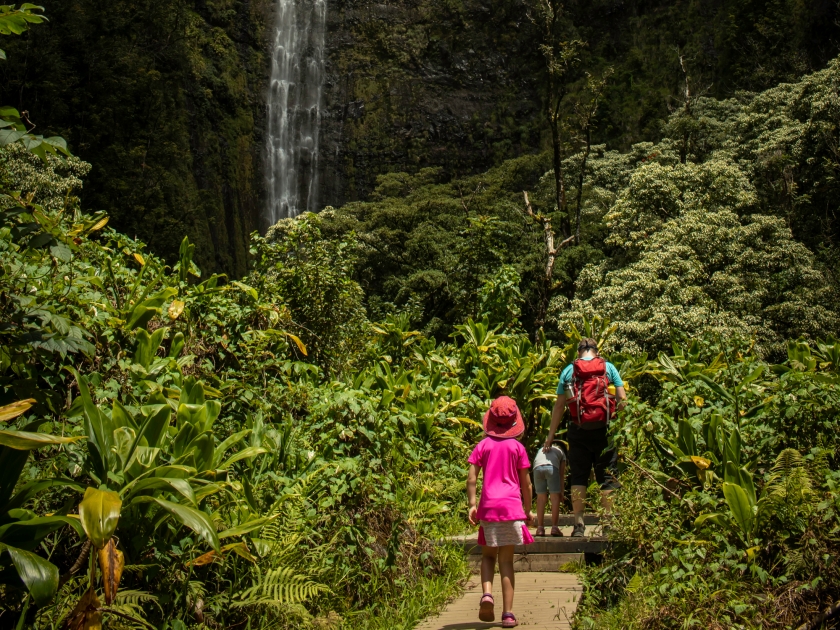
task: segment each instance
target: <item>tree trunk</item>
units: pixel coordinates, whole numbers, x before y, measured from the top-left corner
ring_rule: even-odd
[[[562,168],[562,155],[561,146],[562,140],[559,127],[559,121],[556,113],[552,118],[551,123],[553,151],[553,167],[555,183],[555,198],[557,209],[560,214],[561,228],[564,238],[570,237],[570,227],[566,209],[566,199],[564,179]]]
[[[578,180],[576,195],[576,219],[575,244],[580,246],[581,207],[582,201],[582,192],[585,176],[586,165],[591,149],[591,132],[589,122],[587,122],[586,129],[586,145],[581,164]]]

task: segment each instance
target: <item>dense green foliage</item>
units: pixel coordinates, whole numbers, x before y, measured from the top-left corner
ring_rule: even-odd
[[[673,628],[693,624],[714,628],[796,628],[835,599],[840,577],[837,570],[840,493],[836,460],[840,406],[838,383],[840,342],[833,338],[813,345],[790,341],[786,362],[774,366],[758,358],[748,345],[733,338],[722,343],[715,339],[678,343],[638,372],[634,381],[653,390],[650,395],[632,402],[612,431],[627,464],[609,533],[614,543],[601,566],[584,570],[587,593],[577,622],[580,628]]]

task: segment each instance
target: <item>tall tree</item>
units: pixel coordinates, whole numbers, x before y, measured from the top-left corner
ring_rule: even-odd
[[[545,112],[552,139],[553,165],[555,189],[555,203],[561,218],[561,228],[564,238],[571,236],[571,223],[568,213],[565,180],[563,169],[564,119],[563,102],[568,92],[570,70],[577,64],[579,51],[586,45],[582,40],[568,38],[571,26],[565,12],[563,4],[558,0],[533,0],[529,7],[528,16],[539,30],[540,38],[539,48],[545,60],[546,81]]]

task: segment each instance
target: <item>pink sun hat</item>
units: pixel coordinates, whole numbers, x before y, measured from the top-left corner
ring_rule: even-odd
[[[499,438],[513,438],[517,437],[523,433],[525,429],[521,414],[515,401],[511,398],[507,396],[501,396],[493,401],[490,407],[484,416],[483,421],[485,433],[489,436]]]

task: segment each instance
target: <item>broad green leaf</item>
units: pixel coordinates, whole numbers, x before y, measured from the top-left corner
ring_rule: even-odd
[[[228,449],[242,441],[245,437],[251,433],[251,429],[245,429],[232,435],[227,438],[215,448],[215,450],[212,467],[218,468],[223,456]]]
[[[719,513],[708,513],[698,516],[695,520],[694,527],[698,528],[708,521],[724,528],[729,529],[731,528],[731,521],[726,515]]]
[[[706,375],[701,373],[696,373],[695,377],[701,380],[703,385],[716,394],[726,402],[734,402],[734,398],[731,393],[730,393],[721,386]]]
[[[101,549],[111,537],[116,529],[120,514],[122,502],[117,492],[106,491],[92,488],[88,488],[82,501],[79,506],[79,513],[83,528],[94,547]]]
[[[220,552],[220,543],[214,527],[208,515],[196,509],[180,504],[157,498],[152,498],[152,500],[168,512],[179,522],[192,530],[209,544],[215,551]]]
[[[151,476],[134,481],[123,489],[122,494],[123,498],[127,500],[142,493],[162,490],[172,492],[180,495],[190,502],[191,504],[196,505],[196,499],[192,487],[187,479],[180,478]]]
[[[53,597],[58,588],[59,576],[58,568],[53,564],[31,552],[20,549],[0,543],[0,552],[8,552],[17,573],[38,606],[46,605]]]
[[[244,459],[248,459],[267,452],[266,449],[258,447],[249,447],[238,452],[231,457],[219,466],[219,470],[224,470],[230,467],[234,463]]]
[[[219,540],[236,536],[241,536],[261,528],[266,524],[277,518],[277,515],[269,517],[263,517],[251,520],[245,523],[223,531],[218,534]]]
[[[751,537],[754,518],[753,509],[747,494],[740,486],[727,482],[723,482],[723,488],[724,496],[734,519],[738,525],[742,534],[744,541],[748,542]]]
[[[678,426],[678,444],[684,455],[689,457],[698,455],[694,433],[692,426],[685,418],[680,418]]]

